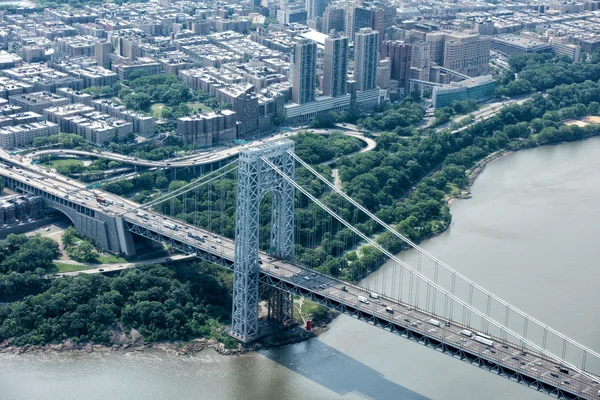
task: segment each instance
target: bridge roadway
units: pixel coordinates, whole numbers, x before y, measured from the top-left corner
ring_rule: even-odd
[[[38,158],[44,155],[70,155],[97,158],[99,157],[132,165],[143,167],[179,168],[190,167],[212,164],[220,161],[224,162],[238,156],[239,152],[247,147],[255,145],[261,142],[267,142],[279,140],[296,132],[292,131],[277,134],[273,136],[244,145],[235,146],[221,150],[215,150],[208,152],[203,152],[190,156],[160,161],[151,161],[116,153],[99,151],[99,152],[65,149],[55,149],[41,150],[24,156],[27,163],[31,162],[34,158]],[[365,152],[375,149],[377,144],[374,139],[366,137],[358,131],[349,130],[347,127],[340,129],[305,129],[314,133],[324,135],[329,135],[335,132],[340,132],[347,136],[357,138],[365,143],[366,147],[362,148],[359,152]]]
[[[369,290],[285,261],[277,260],[261,252],[260,257],[261,281],[292,293],[306,296],[328,307],[341,311],[435,349],[546,392],[560,398],[583,399],[598,399],[600,391],[600,378],[571,370],[569,375],[559,372],[557,366],[562,363],[554,358],[528,351],[524,354],[519,344],[507,342],[493,337],[495,343],[493,349],[460,334],[461,329],[472,329],[382,295],[378,301],[371,299]],[[218,263],[231,268],[234,262],[234,241],[152,211],[143,211],[149,215],[147,219],[127,209],[138,207],[136,203],[99,190],[85,190],[79,182],[66,181],[64,177],[49,177],[21,163],[20,170],[0,168],[0,175],[22,182],[42,191],[63,197],[70,193],[76,202],[96,211],[114,215],[121,215],[130,231],[148,238],[172,244],[176,248],[205,260]],[[96,193],[125,204],[121,208],[115,203],[103,208],[92,198]],[[442,322],[440,327],[427,323],[432,318]],[[177,224],[178,231],[164,226],[165,223]],[[358,301],[359,295],[368,298],[368,304]],[[204,238],[204,242],[190,237],[188,233]],[[387,312],[386,307],[390,307],[394,313]],[[0,152],[0,158],[5,158],[4,152]],[[10,160],[14,164],[20,163]]]
[[[495,346],[492,348],[461,335],[460,331],[464,329],[472,329],[382,295],[378,302],[370,297],[371,291],[365,288],[351,284],[297,265],[270,257],[261,251],[259,268],[265,282],[293,293],[307,296],[320,303],[358,317],[374,324],[421,342],[427,341],[445,352],[454,353],[462,358],[471,355],[474,361],[480,360],[489,363],[490,370],[499,366],[505,369],[503,373],[510,375],[514,370],[514,378],[529,379],[560,389],[564,394],[570,393],[576,398],[597,398],[600,385],[597,380],[571,370],[569,375],[558,372],[560,361],[529,351],[524,356],[519,345],[494,337]],[[130,229],[135,233],[152,238],[152,235],[143,234],[142,230],[148,230],[163,237],[167,241],[184,243],[189,248],[195,249],[195,254],[201,258],[200,252],[212,254],[224,260],[231,266],[234,262],[234,252],[235,244],[233,240],[216,236],[212,233],[153,212],[148,212],[148,220],[131,213],[125,214],[124,219],[130,224],[139,227]],[[188,232],[204,237],[205,243],[188,237]],[[163,226],[165,222],[178,225],[178,231]],[[433,318],[441,322],[439,327],[427,322]],[[358,300],[359,295],[368,298],[368,305]],[[388,313],[387,307],[393,308],[394,313]],[[449,322],[451,326],[446,326],[444,322]],[[551,375],[558,374],[558,378]]]

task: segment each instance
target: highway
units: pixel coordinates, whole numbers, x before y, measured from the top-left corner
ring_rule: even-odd
[[[476,123],[487,120],[495,115],[505,106],[512,104],[522,104],[531,98],[531,96],[527,96],[517,99],[512,99],[494,102],[489,104],[483,105],[477,110],[466,115],[455,116],[448,122],[435,128],[435,132],[440,132],[450,127],[451,123],[455,122],[457,123],[466,118],[473,115],[474,121],[466,125],[452,131],[451,134],[454,134],[466,129]],[[429,128],[434,119],[433,117],[429,122],[420,129],[422,130]]]
[[[329,135],[335,132],[341,132],[347,136],[354,137],[366,143],[366,146],[359,151],[364,152],[373,150],[376,146],[375,140],[366,137],[361,133],[355,130],[339,129],[316,129],[296,128],[292,131],[278,133],[270,137],[253,141],[247,144],[234,146],[220,150],[206,151],[186,157],[177,158],[161,161],[151,161],[116,153],[101,151],[94,152],[88,151],[65,149],[54,149],[42,150],[34,152],[25,156],[24,160],[28,165],[32,161],[45,155],[69,155],[93,158],[103,158],[128,164],[143,167],[180,168],[197,166],[211,164],[220,161],[225,161],[237,156],[241,150],[254,145],[276,141],[296,133],[300,130],[304,130],[323,135]]]
[[[444,319],[382,295],[378,301],[372,298],[369,290],[268,256],[260,252],[260,271],[266,275],[344,305],[358,309],[365,313],[453,347],[465,352],[511,369],[529,377],[586,399],[597,399],[600,388],[600,378],[570,370],[568,375],[559,371],[560,361],[556,359],[531,352],[523,353],[519,345],[493,338],[493,347],[487,346],[461,334],[462,329],[473,329],[451,322],[445,325]],[[123,219],[130,225],[196,248],[198,253],[204,252],[234,263],[234,240],[219,237],[212,233],[152,211],[143,211],[147,217],[130,210],[140,205],[126,199],[95,189],[86,191],[79,182],[70,181],[61,176],[40,172],[0,151],[0,157],[19,166],[19,170],[0,167],[0,175],[8,177],[61,197],[69,196],[70,200],[92,209],[114,215],[123,214]],[[99,205],[94,198],[96,194],[112,199],[115,203],[105,206]],[[433,325],[428,322],[432,317],[440,321],[440,326]],[[177,225],[177,229],[168,228],[165,224]],[[369,300],[359,301],[359,296]],[[116,202],[122,202],[123,206],[117,206]]]
[[[183,255],[179,254],[168,257],[162,257],[140,261],[133,263],[126,262],[122,263],[97,265],[94,268],[90,268],[78,271],[63,272],[55,274],[56,277],[69,276],[75,276],[81,273],[87,274],[91,274],[111,272],[134,268],[140,265],[149,264],[162,264],[164,265],[187,261],[197,258],[195,255]]]

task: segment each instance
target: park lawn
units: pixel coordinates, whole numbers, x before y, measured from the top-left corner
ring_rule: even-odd
[[[106,255],[104,256],[100,256],[98,257],[98,261],[102,264],[110,264],[125,263],[128,261],[123,258],[112,255]]]
[[[81,160],[77,159],[72,159],[68,158],[64,159],[65,158],[61,158],[59,159],[52,159],[49,161],[49,165],[53,168],[57,168],[59,166],[80,165],[83,166],[83,162]]]
[[[202,103],[196,102],[190,102],[189,101],[188,106],[193,113],[196,112],[209,112],[214,110],[210,107]]]
[[[313,310],[319,306],[318,304],[312,301],[305,298],[301,308],[302,312],[305,316],[309,318],[312,314]]]
[[[154,118],[160,118],[161,116],[161,112],[164,107],[164,104],[160,103],[156,103],[151,106],[151,113]]]
[[[54,262],[54,264],[58,269],[60,273],[76,271],[94,268],[97,268],[93,266],[87,266],[82,264],[80,265],[69,264],[58,262]]]
[[[298,311],[298,310],[300,303],[300,296],[294,296],[294,303],[293,316],[296,321],[302,326],[304,323],[302,317]]]

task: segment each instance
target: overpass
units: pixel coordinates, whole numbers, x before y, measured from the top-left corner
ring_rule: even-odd
[[[489,293],[487,299],[487,313],[481,311],[470,301],[463,301],[454,289],[455,281],[468,281],[453,270],[453,288],[449,290],[440,286],[436,278],[432,279],[407,265],[390,255],[410,276],[411,286],[414,278],[427,288],[427,304],[419,300],[418,287],[416,296],[396,296],[394,290],[380,290],[377,295],[372,288],[349,283],[304,267],[294,262],[293,253],[284,254],[289,249],[290,225],[282,216],[286,215],[285,191],[293,188],[303,193],[336,219],[338,215],[309,194],[293,180],[293,161],[305,166],[293,153],[293,145],[286,141],[247,149],[239,163],[240,174],[252,179],[262,174],[256,185],[238,184],[237,242],[138,204],[98,190],[85,190],[81,184],[53,174],[45,174],[0,153],[6,164],[12,164],[13,168],[0,167],[0,175],[4,177],[6,185],[14,190],[42,195],[49,206],[63,211],[84,234],[95,233],[85,225],[94,225],[106,239],[105,244],[125,248],[133,244],[133,234],[168,245],[185,253],[234,270],[234,336],[243,341],[252,340],[253,327],[252,291],[260,285],[274,289],[276,294],[270,297],[270,302],[278,311],[273,319],[284,323],[289,316],[286,307],[291,296],[299,295],[411,340],[558,398],[581,399],[597,398],[600,385],[597,371],[588,371],[587,361],[598,360],[599,354],[580,345],[506,303],[506,320],[504,324],[498,322],[490,315],[491,299],[501,301]],[[273,207],[279,215],[274,217],[276,256],[257,251],[251,228],[246,233],[239,228],[256,226],[256,216],[251,207],[271,187],[279,199]],[[509,311],[525,316],[524,333],[520,335],[508,322]],[[554,336],[564,343],[562,356],[557,356],[547,349],[548,338]],[[527,330],[539,325],[544,331],[543,345],[528,339]],[[567,359],[567,345],[584,355],[579,366]],[[94,201],[96,195],[112,198],[113,203],[103,206]],[[436,293],[447,300],[443,311],[436,309]],[[452,304],[462,309],[462,319],[452,312]],[[471,282],[470,295],[472,301],[473,291],[484,290]],[[471,314],[481,319],[480,327],[470,319]],[[489,327],[497,329],[498,335],[488,334]],[[165,201],[169,201],[179,194],[168,194]],[[436,260],[436,275],[443,263]],[[262,187],[262,192],[250,193],[258,187]],[[404,280],[390,283],[404,285]],[[247,325],[252,329],[240,329]],[[247,168],[253,165],[261,168]],[[208,180],[200,180],[200,185]]]
[[[147,160],[111,152],[101,151],[96,152],[68,149],[52,149],[37,151],[26,157],[28,159],[34,159],[39,158],[45,155],[60,156],[78,156],[92,158],[104,158],[110,160],[141,167],[184,168],[203,165],[207,165],[232,159],[238,155],[239,151],[237,147],[219,151],[204,152],[197,155],[181,158],[177,158],[161,161],[155,161]]]
[[[58,157],[69,156],[75,156],[93,158],[102,158],[140,167],[149,168],[155,167],[162,168],[186,168],[226,163],[238,157],[240,152],[249,147],[263,143],[275,142],[289,136],[290,132],[284,132],[261,140],[257,140],[252,143],[244,145],[237,145],[226,149],[206,151],[189,156],[159,161],[146,160],[131,156],[105,151],[88,151],[68,149],[49,149],[36,151],[24,157],[27,164],[32,161],[47,155]],[[360,132],[345,128],[340,130],[320,129],[305,129],[316,134],[329,135],[335,132],[340,132],[347,136],[356,138],[364,142],[366,146],[359,151],[364,152],[373,150],[376,146],[376,141],[371,138],[366,137]]]

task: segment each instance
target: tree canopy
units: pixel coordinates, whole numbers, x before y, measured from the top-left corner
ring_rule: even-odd
[[[127,86],[134,92],[124,95],[123,100],[128,109],[148,111],[152,103],[163,103],[172,107],[178,106],[189,101],[191,97],[191,92],[178,76],[171,74],[160,74],[136,77],[132,74],[129,81],[127,81]]]
[[[120,272],[116,277],[84,274],[52,280],[43,292],[26,297],[21,301],[10,302],[7,307],[0,307],[0,341],[10,339],[15,345],[51,343],[69,338],[76,342],[89,341],[96,343],[110,343],[110,330],[119,324],[127,331],[131,328],[137,329],[147,341],[184,340],[195,337],[215,338],[233,344],[222,332],[222,322],[227,321],[231,315],[230,276],[218,267],[205,264],[178,265],[174,270],[158,265],[148,265]]]

